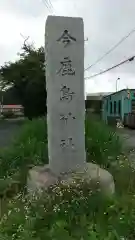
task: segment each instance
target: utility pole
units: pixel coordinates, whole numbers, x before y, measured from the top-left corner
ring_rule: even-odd
[[[86,42],[88,41],[88,37],[83,41]]]
[[[116,81],[116,93],[118,90],[118,81],[120,80],[119,76]]]
[[[1,75],[0,78],[0,117],[2,115],[3,103],[3,90],[4,86],[2,81],[3,79]]]
[[[88,43],[88,36],[85,40],[84,38],[84,56],[85,54],[85,45],[87,41]]]
[[[3,97],[4,93],[3,88],[0,89],[1,93],[0,94],[1,94],[0,105],[0,115],[2,115],[3,111],[3,101],[4,95]]]

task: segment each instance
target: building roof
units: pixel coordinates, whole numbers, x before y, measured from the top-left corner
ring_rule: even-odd
[[[2,105],[2,108],[7,109],[22,109],[24,107],[21,105]]]
[[[135,91],[135,89],[129,89],[125,88],[127,89],[122,89],[116,92],[110,93],[112,94],[104,95],[103,98],[109,97],[107,96],[111,95],[112,97],[112,95],[121,93],[121,92],[129,90],[127,91]]]
[[[86,100],[102,100],[103,97],[113,94],[112,92],[100,92],[96,93],[91,93],[86,96]]]

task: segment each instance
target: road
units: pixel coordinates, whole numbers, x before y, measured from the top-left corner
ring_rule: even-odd
[[[18,120],[0,120],[0,149],[4,147],[8,147],[12,142],[16,134],[20,128],[23,122],[24,121]]]
[[[135,169],[135,130],[133,130],[126,128],[122,128],[124,129],[119,129],[119,132],[118,130],[120,138],[123,140],[123,144],[124,152],[127,152],[128,154],[128,158],[130,162],[133,169]]]
[[[135,130],[126,128],[122,128],[124,129],[119,129],[119,133],[122,140],[124,140],[124,147],[131,149],[135,149]]]

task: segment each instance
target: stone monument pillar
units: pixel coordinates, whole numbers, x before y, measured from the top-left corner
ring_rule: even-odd
[[[74,180],[74,174],[90,182],[92,180],[96,183],[100,183],[102,189],[108,193],[114,193],[115,188],[113,178],[111,174],[105,170],[100,168],[98,165],[90,163],[86,164],[85,143],[85,132],[84,128],[85,116],[84,78],[84,33],[83,20],[79,18],[63,17],[53,16],[48,16],[46,23],[45,40],[46,71],[47,104],[47,114],[48,136],[48,145],[49,165],[42,167],[35,167],[29,171],[28,181],[27,183],[29,191],[35,191],[40,189],[49,187],[51,185],[57,184],[66,179],[66,182],[70,183],[73,178]]]
[[[49,165],[52,171],[57,174],[76,170],[78,168],[84,168],[85,162],[85,135],[84,131],[85,113],[84,79],[84,31],[83,20],[80,18],[63,17],[53,16],[48,16],[46,23],[45,38],[46,71],[47,102],[47,114],[48,136]]]

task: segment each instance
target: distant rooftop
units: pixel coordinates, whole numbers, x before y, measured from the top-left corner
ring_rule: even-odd
[[[95,93],[90,93],[86,95],[88,96],[106,96],[112,94],[114,92],[97,92]]]
[[[113,94],[113,92],[99,92],[95,93],[91,93],[87,94],[86,99],[89,100],[100,100],[105,96],[107,96]]]

